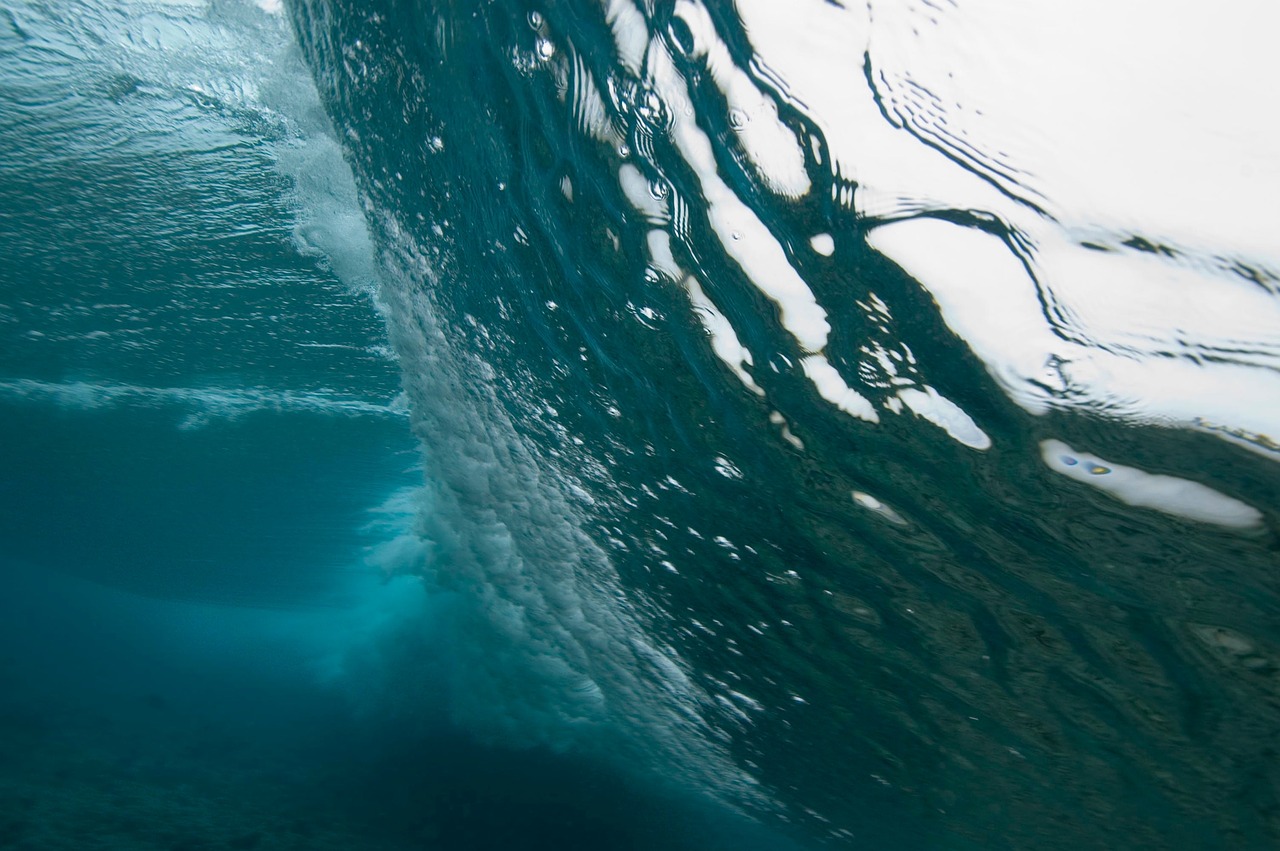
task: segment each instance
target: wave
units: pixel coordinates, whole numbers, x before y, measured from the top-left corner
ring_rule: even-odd
[[[504,634],[519,651],[488,670],[571,727],[579,718],[652,741],[679,765],[713,760],[701,779],[831,841],[960,847],[999,835],[1007,848],[1107,841],[1118,830],[1138,846],[1190,834],[1262,837],[1275,829],[1247,798],[1262,767],[1239,729],[1276,729],[1265,686],[1206,635],[1206,622],[1271,649],[1274,442],[1276,259],[1256,183],[1275,177],[1275,160],[1263,147],[1262,81],[1245,59],[1194,67],[1175,62],[1177,14],[964,3],[497,3],[463,12],[446,4],[301,0],[289,9],[326,107],[343,136],[384,267],[383,298],[435,494],[427,537],[443,544],[431,563],[439,582],[474,595],[468,634]],[[1247,56],[1229,45],[1253,29],[1228,11],[1199,35],[1206,55]]]
[[[139,583],[255,605],[341,551],[350,612],[299,616],[324,676],[395,732],[448,720],[491,744],[599,756],[711,796],[811,844],[965,848],[1269,844],[1279,834],[1269,739],[1278,729],[1275,551],[1277,255],[1265,205],[1280,173],[1266,142],[1264,10],[1079,6],[927,0],[900,3],[497,0],[480,6],[416,0],[111,3],[13,4],[0,17],[1,247],[18,261],[2,271],[0,402],[31,423],[9,445],[74,447],[51,463],[14,467],[42,540]],[[81,500],[103,494],[131,510],[123,532]],[[409,472],[395,438],[407,422],[423,462]],[[172,468],[219,468],[193,489]],[[169,504],[194,491],[191,513]]]

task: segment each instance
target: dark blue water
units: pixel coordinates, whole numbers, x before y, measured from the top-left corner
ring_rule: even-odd
[[[1280,598],[1274,441],[1241,423],[1128,416],[1168,391],[1137,345],[1094,349],[1135,362],[1151,393],[1096,402],[1066,359],[1046,365],[1029,405],[933,282],[914,279],[877,229],[928,221],[1000,241],[1035,270],[1039,237],[999,211],[908,203],[876,216],[847,199],[870,195],[834,153],[847,141],[753,52],[765,39],[732,4],[396,0],[174,3],[82,0],[0,8],[0,601],[0,848],[309,849],[1267,848],[1280,839]],[[1031,297],[1083,364],[1090,341],[1047,283]],[[797,143],[791,161],[743,128],[773,115]],[[1271,349],[1244,343],[1186,363],[1266,365]],[[1001,183],[1000,194],[1037,222],[1051,214]],[[870,72],[845,86],[889,100]],[[1265,268],[1249,284],[1272,299]]]

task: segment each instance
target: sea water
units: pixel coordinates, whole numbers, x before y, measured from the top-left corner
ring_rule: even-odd
[[[68,0],[11,3],[0,14],[0,766],[0,846],[29,849],[366,848],[1266,848],[1280,838],[1276,516],[1280,257],[1269,200],[1280,183],[1264,69],[1267,8],[1155,4],[941,3],[328,0]]]

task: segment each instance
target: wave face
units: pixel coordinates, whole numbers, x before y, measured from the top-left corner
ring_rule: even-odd
[[[1118,16],[1096,3],[1068,14],[1047,3],[492,2],[298,0],[290,10],[323,98],[347,148],[381,256],[391,331],[436,489],[429,519],[435,580],[469,597],[467,634],[495,637],[466,665],[471,719],[482,726],[579,744],[607,729],[641,757],[813,837],[853,847],[1263,846],[1277,837],[1280,638],[1276,626],[1277,249],[1268,205],[1279,174],[1253,41],[1263,37],[1250,12],[1197,12],[1197,34],[1162,6]]]

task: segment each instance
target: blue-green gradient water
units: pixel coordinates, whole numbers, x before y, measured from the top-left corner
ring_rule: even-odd
[[[981,3],[803,4],[778,19],[767,3],[367,0],[22,0],[0,7],[0,843],[14,849],[887,849],[1268,848],[1280,841],[1280,558],[1277,505],[1278,247],[1188,193],[1183,214],[1129,200],[1105,163],[1050,137],[1001,129],[979,83],[1000,52],[944,60],[927,27],[961,33]],[[1077,162],[1098,191],[1074,194],[1051,164]],[[1053,113],[1034,90],[1016,115]]]

